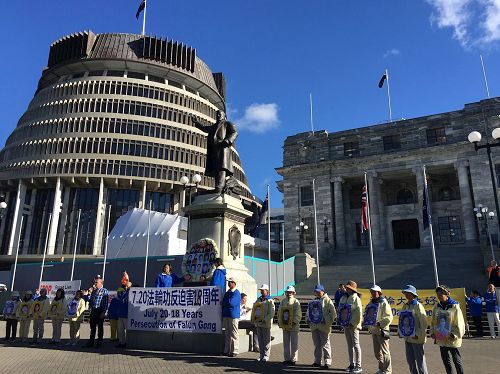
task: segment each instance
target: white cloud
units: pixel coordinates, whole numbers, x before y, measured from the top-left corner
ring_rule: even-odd
[[[387,58],[391,56],[395,56],[400,55],[400,51],[397,49],[393,48],[386,51],[385,52],[383,56],[385,58]]]
[[[243,116],[235,121],[235,123],[238,129],[245,130],[260,134],[279,127],[280,123],[278,116],[278,107],[276,103],[262,104],[254,103],[247,107]]]
[[[500,0],[426,0],[430,5],[434,7],[434,11],[431,15],[431,23],[436,24],[440,28],[449,28],[453,29],[453,38],[460,42],[463,47],[468,48],[473,46],[484,47],[500,41]]]

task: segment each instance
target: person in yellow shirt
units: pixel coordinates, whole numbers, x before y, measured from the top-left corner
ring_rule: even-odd
[[[362,373],[361,360],[361,348],[359,340],[359,332],[362,327],[361,315],[362,305],[356,282],[350,280],[345,284],[346,294],[342,296],[339,302],[339,322],[343,326],[346,339],[349,359],[349,366],[346,371],[353,373]],[[349,312],[350,307],[350,318],[343,318],[348,316]]]
[[[49,344],[60,344],[62,324],[65,316],[66,315],[67,303],[64,289],[61,288],[57,289],[55,298],[52,301],[49,310],[49,315],[52,321],[53,333],[52,339]]]
[[[418,300],[418,296],[416,288],[411,285],[406,285],[402,292],[405,296],[407,300],[400,312],[400,328],[398,329],[399,336],[405,339],[405,349],[407,362],[411,373],[414,374],[428,374],[428,370],[424,353],[424,345],[426,341],[426,330],[428,325],[426,312],[423,306]],[[410,312],[413,320],[413,333],[410,331],[400,331],[409,329],[405,327],[405,322],[402,318],[406,312]],[[410,325],[410,321],[408,320],[407,324]]]
[[[367,325],[368,331],[372,336],[375,358],[377,358],[379,370],[376,374],[391,374],[392,372],[391,359],[389,341],[390,336],[389,327],[393,319],[392,310],[386,298],[382,296],[382,289],[377,285],[373,285],[370,289],[371,297],[371,301],[366,305],[364,323]]]
[[[298,358],[298,343],[299,327],[302,314],[300,303],[295,297],[295,288],[292,286],[288,286],[285,292],[286,297],[281,302],[278,311],[278,325],[283,331],[284,353],[284,364],[289,365],[295,365]]]
[[[265,362],[269,361],[271,346],[271,326],[275,311],[274,302],[269,293],[269,286],[266,284],[262,284],[260,288],[261,295],[253,305],[252,314],[252,321],[256,326],[259,345],[259,362]]]
[[[50,306],[50,302],[47,296],[47,289],[41,287],[40,295],[34,303],[33,306],[33,337],[32,344],[41,344],[43,340],[44,330],[44,323],[47,316],[47,313]],[[35,310],[36,307],[39,310]]]
[[[19,329],[19,333],[21,342],[25,342],[28,340],[29,330],[31,323],[31,318],[33,299],[32,301],[33,292],[29,290],[26,291],[22,300],[19,304],[17,308],[16,315],[20,325]]]
[[[83,292],[80,290],[76,291],[74,299],[68,304],[66,316],[67,316],[69,320],[70,334],[70,341],[65,345],[77,345],[80,337],[80,326],[83,318],[83,314],[85,310],[85,301],[83,298]]]
[[[453,361],[457,374],[463,374],[464,371],[461,356],[458,348],[460,348],[462,343],[462,338],[465,332],[465,324],[462,312],[459,303],[450,297],[450,290],[446,285],[441,285],[436,288],[437,298],[439,302],[434,307],[431,321],[430,332],[431,337],[435,340],[435,344],[439,345],[442,360],[447,374],[453,373],[452,364]]]
[[[323,355],[324,364],[322,368],[328,369],[331,364],[331,351],[330,338],[331,328],[336,316],[336,311],[333,302],[326,293],[323,285],[317,284],[314,291],[315,299],[309,302],[307,320],[311,330],[314,347],[314,360],[313,367],[321,367],[321,360]]]

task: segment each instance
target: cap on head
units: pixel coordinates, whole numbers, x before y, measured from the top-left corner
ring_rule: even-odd
[[[286,292],[291,292],[295,293],[296,292],[294,286],[288,286],[285,291]]]
[[[373,285],[370,289],[371,291],[378,292],[382,293],[382,289],[379,287],[381,286],[379,286],[375,284],[376,285]]]
[[[232,277],[228,278],[227,281],[228,283],[231,282],[236,284],[236,282],[234,278]]]
[[[406,285],[402,291],[402,293],[410,293],[417,297],[418,297],[417,291],[415,287],[412,285]]]
[[[18,297],[20,296],[19,292],[17,291],[13,291],[11,294],[11,296]]]
[[[317,284],[314,291],[317,292],[324,292],[325,289],[323,285],[319,284]]]
[[[356,293],[360,294],[357,289],[357,283],[351,280],[350,280],[345,284],[345,288],[348,289],[349,289]]]
[[[266,284],[262,284],[259,288],[259,290],[265,290],[269,291],[269,286]]]
[[[25,293],[25,295],[30,294],[28,295],[33,295],[33,292],[31,290],[27,290]]]
[[[444,295],[448,296],[452,293],[451,292],[448,286],[444,285],[438,285],[440,286],[436,287],[435,292],[441,291]]]
[[[98,279],[102,279],[101,275],[97,274],[94,279],[97,280]]]

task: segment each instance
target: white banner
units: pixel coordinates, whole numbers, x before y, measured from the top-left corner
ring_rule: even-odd
[[[81,280],[75,280],[73,281],[43,281],[41,284],[41,288],[47,289],[47,295],[50,300],[54,299],[56,295],[56,291],[60,288],[64,289],[65,293],[65,297],[67,300],[71,300],[74,298],[76,291],[80,289],[81,285]]]
[[[182,287],[160,288],[132,288],[129,293],[128,316],[128,329],[146,331],[174,331],[200,333],[221,333],[222,329],[222,296],[219,287],[210,286],[202,287]]]

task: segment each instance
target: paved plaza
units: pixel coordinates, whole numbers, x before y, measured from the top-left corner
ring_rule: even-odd
[[[66,340],[58,346],[46,344],[34,347],[22,343],[6,344],[2,341],[0,345],[0,373],[5,374],[26,372],[57,373],[120,373],[167,373],[188,374],[245,372],[256,373],[272,373],[277,372],[300,373],[325,372],[325,370],[311,368],[313,357],[313,347],[310,333],[301,331],[299,341],[299,361],[296,367],[283,367],[282,344],[273,346],[270,363],[261,364],[256,361],[257,353],[244,353],[235,358],[194,354],[159,352],[116,349],[115,344],[106,339],[101,350],[65,346]],[[479,374],[497,373],[500,362],[500,340],[483,339],[465,339],[461,351],[465,366],[465,372]],[[344,335],[339,333],[332,334],[333,362],[329,373],[342,373],[347,365],[347,356]],[[396,337],[391,337],[391,348],[394,374],[408,373],[404,355],[404,343]],[[370,335],[362,334],[361,339],[364,373],[375,373],[378,369],[373,355]],[[426,355],[430,374],[444,374],[438,347],[429,342],[426,346]],[[82,327],[82,338],[88,337],[89,325],[85,323]],[[46,323],[45,337],[51,337],[51,323]],[[68,325],[64,323],[62,336],[66,338],[69,334]],[[5,333],[5,321],[0,321],[0,332]],[[106,325],[105,336],[109,336],[109,325]]]

